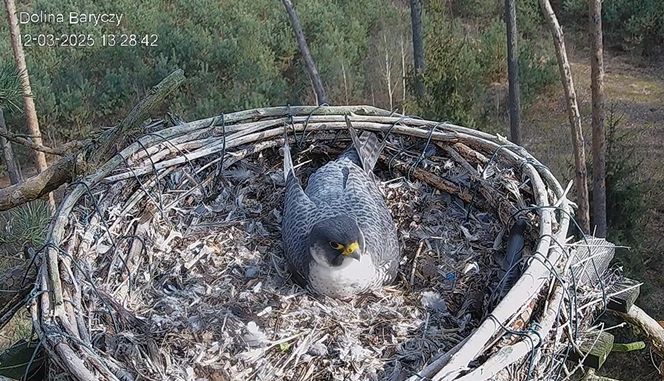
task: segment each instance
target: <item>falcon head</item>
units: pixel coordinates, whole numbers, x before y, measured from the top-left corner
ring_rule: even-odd
[[[314,225],[309,235],[309,251],[315,261],[324,266],[329,267],[338,267],[350,261],[359,261],[364,253],[365,248],[364,237],[355,219],[351,217],[341,215],[325,219]]]

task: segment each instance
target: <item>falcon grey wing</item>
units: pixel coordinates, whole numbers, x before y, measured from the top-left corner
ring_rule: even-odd
[[[303,191],[294,173],[287,140],[284,146],[284,173],[286,181],[286,190],[282,223],[282,233],[286,255],[292,271],[302,276],[310,288],[319,293],[340,298],[346,298],[381,286],[395,278],[399,259],[399,250],[395,227],[385,202],[372,176],[372,169],[382,148],[374,134],[365,132],[360,137],[354,136],[355,144],[333,161],[327,163],[310,176],[306,190]]]

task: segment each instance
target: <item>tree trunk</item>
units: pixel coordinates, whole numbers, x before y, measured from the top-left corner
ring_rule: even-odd
[[[6,165],[11,185],[16,184],[22,181],[21,175],[15,158],[11,144],[4,136],[0,136],[0,149],[3,153],[3,157]],[[0,130],[6,131],[6,127],[3,110],[0,107]]]
[[[391,68],[390,55],[390,51],[388,47],[387,37],[385,33],[383,33],[384,48],[385,54],[385,74],[384,72],[386,82],[387,92],[389,100],[389,110],[392,111],[394,110],[393,102],[393,98],[394,88],[391,81]]]
[[[521,145],[521,139],[520,114],[521,110],[520,105],[520,89],[518,71],[517,26],[516,21],[516,13],[515,0],[505,0],[505,19],[507,30],[508,64],[509,98],[510,139],[514,144]]]
[[[421,0],[410,0],[412,31],[413,48],[415,75],[415,85],[416,95],[420,100],[425,94],[425,87],[422,78],[425,68],[423,37],[422,16],[422,5]]]
[[[592,207],[593,223],[596,230],[595,235],[599,237],[606,237],[607,230],[606,209],[606,153],[604,119],[604,100],[603,79],[604,75],[601,9],[601,0],[589,0],[589,19],[591,42],[591,80],[592,102],[592,146],[593,168],[592,174],[593,180],[593,203]]]
[[[30,135],[34,136],[33,140],[37,144],[42,145],[42,139],[31,89],[27,67],[21,41],[19,25],[14,0],[5,0],[6,10],[11,38],[11,43],[17,68],[20,74],[20,80],[24,103],[24,110],[26,117],[26,123]],[[47,166],[46,158],[44,152],[34,151],[35,163],[38,172],[42,172],[46,170]],[[53,195],[49,193],[49,202],[52,208],[55,206]]]
[[[329,104],[321,78],[309,49],[297,14],[290,0],[282,0],[289,16],[290,22],[295,34],[298,44],[300,52],[302,55],[308,72],[314,88],[317,99],[317,104]]]
[[[548,0],[539,0],[540,7],[551,31],[555,48],[561,79],[565,94],[568,116],[571,127],[571,131],[575,164],[576,169],[575,173],[578,209],[578,221],[580,226],[584,233],[588,234],[590,230],[589,215],[589,206],[586,163],[584,138],[581,127],[581,120],[575,92],[571,70],[567,57],[564,40],[563,32],[560,26]]]

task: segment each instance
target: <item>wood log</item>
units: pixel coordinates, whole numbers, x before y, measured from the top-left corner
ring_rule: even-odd
[[[607,304],[607,308],[614,311],[625,313],[629,312],[639,295],[640,291],[640,287],[632,287],[639,283],[635,281],[627,278],[621,282],[610,287],[607,291],[607,293],[612,294],[619,293],[610,297]],[[625,289],[624,293],[619,291]]]
[[[594,332],[589,335],[579,344],[580,353],[578,352],[572,352],[569,357],[569,360],[575,362],[582,360],[584,365],[596,369],[600,369],[611,351],[613,347],[614,337],[612,334],[603,331],[601,332]]]

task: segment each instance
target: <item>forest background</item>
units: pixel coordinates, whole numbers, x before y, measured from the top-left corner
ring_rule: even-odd
[[[28,46],[25,51],[38,117],[46,145],[53,146],[87,137],[119,122],[149,88],[177,68],[183,68],[188,79],[162,110],[188,121],[232,111],[274,105],[316,104],[316,99],[282,2],[274,0],[120,1],[105,3],[90,1],[35,0],[18,2],[18,11],[47,14],[74,11],[89,13],[123,13],[125,19],[117,26],[74,25],[38,23],[21,25],[21,34],[101,33],[158,35],[156,46],[106,47],[100,45],[82,48]],[[299,0],[294,2],[331,104],[367,104],[508,136],[507,97],[507,49],[503,2],[492,0],[424,1],[425,97],[416,100],[413,89],[412,37],[409,1],[400,0],[341,0],[329,1]],[[632,249],[619,251],[617,260],[631,277],[644,281],[640,305],[650,314],[661,317],[664,310],[664,259],[661,254],[664,246],[664,160],[664,8],[660,0],[604,0],[603,9],[606,79],[608,159],[607,176],[608,240]],[[521,80],[523,145],[547,165],[565,185],[573,176],[572,144],[553,45],[537,0],[517,1],[519,75]],[[560,0],[551,2],[564,29],[577,90],[586,140],[590,141],[590,58],[588,34],[588,6],[585,0]],[[38,240],[46,208],[14,210],[2,218],[26,219],[0,243],[10,257],[28,239]],[[0,23],[0,81],[5,89],[14,69],[7,23]],[[25,133],[19,93],[2,105],[10,131]],[[14,146],[25,176],[32,174],[30,152],[23,146]],[[638,375],[652,377],[653,367],[632,370]]]

